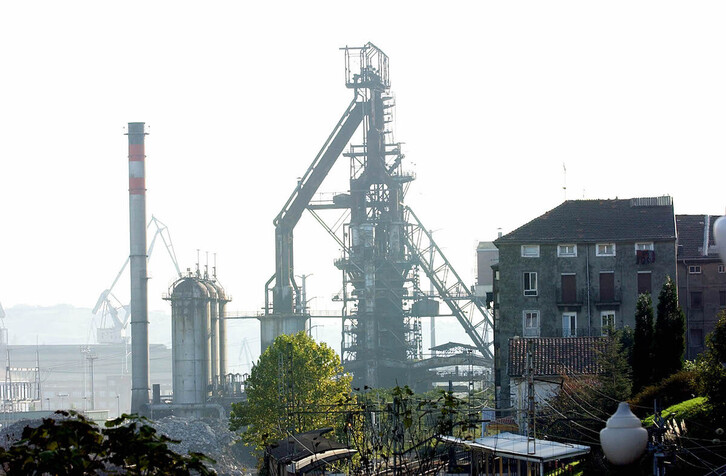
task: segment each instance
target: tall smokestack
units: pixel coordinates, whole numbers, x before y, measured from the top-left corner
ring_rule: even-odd
[[[145,135],[143,122],[128,123],[129,161],[129,195],[130,229],[130,267],[131,301],[130,306],[131,320],[132,380],[131,413],[141,413],[144,406],[149,403],[149,366],[148,319],[146,233],[145,186],[145,150],[144,145]]]

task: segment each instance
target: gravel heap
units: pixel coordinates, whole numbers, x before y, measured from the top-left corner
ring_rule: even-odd
[[[255,468],[255,460],[250,455],[249,450],[237,441],[237,435],[229,430],[227,420],[207,419],[192,419],[173,416],[169,416],[155,421],[151,424],[160,433],[180,442],[169,446],[175,451],[181,454],[192,452],[200,452],[217,461],[213,466],[220,476],[247,474],[256,474]]]
[[[174,440],[180,440],[179,444],[170,444],[171,449],[180,454],[187,454],[191,452],[200,452],[217,461],[212,466],[220,476],[252,475],[257,473],[255,469],[256,460],[250,455],[250,450],[241,443],[237,442],[237,435],[228,430],[228,420],[204,419],[196,419],[171,416],[150,422],[159,434],[163,434]],[[37,427],[43,422],[39,419],[32,420],[22,420],[0,428],[0,445],[6,447],[20,439],[23,430],[26,426]]]

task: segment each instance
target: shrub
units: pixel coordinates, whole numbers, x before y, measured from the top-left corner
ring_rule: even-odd
[[[653,400],[657,399],[661,408],[665,408],[678,403],[691,399],[700,394],[698,387],[698,374],[690,370],[681,370],[657,383],[646,387],[633,397],[629,402],[635,414],[641,418],[652,413],[653,409]]]

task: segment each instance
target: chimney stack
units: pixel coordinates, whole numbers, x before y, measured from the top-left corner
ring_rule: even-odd
[[[149,357],[148,332],[147,262],[145,188],[145,143],[144,122],[128,123],[129,161],[129,206],[130,228],[130,268],[131,300],[130,307],[132,370],[131,412],[141,414],[149,401]]]

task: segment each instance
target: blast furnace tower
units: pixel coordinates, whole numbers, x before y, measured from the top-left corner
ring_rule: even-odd
[[[278,334],[302,331],[308,318],[302,287],[296,284],[293,269],[293,229],[306,209],[327,229],[344,253],[335,263],[343,276],[343,291],[337,300],[341,302],[342,334],[342,359],[347,369],[353,372],[355,386],[387,387],[431,381],[433,362],[423,362],[420,317],[437,315],[440,301],[446,304],[472,340],[484,365],[491,365],[490,335],[491,318],[455,272],[434,242],[431,234],[404,203],[404,196],[414,176],[403,170],[401,144],[395,142],[392,128],[393,98],[390,93],[389,58],[375,45],[368,43],[364,47],[344,47],[346,86],[354,91],[353,99],[320,151],[275,219],[276,272],[266,283],[265,315],[261,319],[263,351]],[[341,153],[350,160],[349,191],[332,196],[332,200],[311,200]],[[338,209],[348,213],[348,220],[342,228],[342,236],[321,218],[317,211]],[[419,280],[420,270],[429,278],[432,292],[422,292]]]

